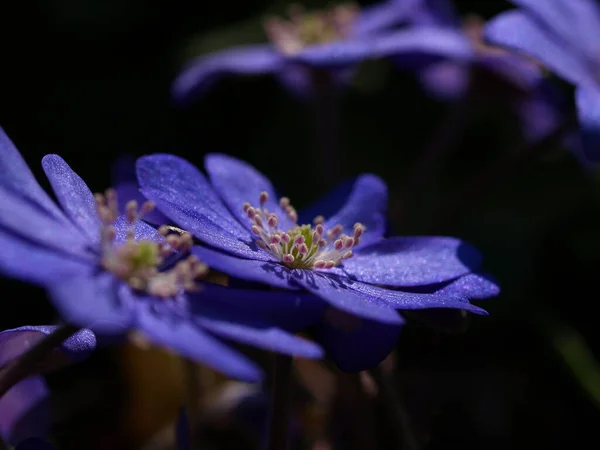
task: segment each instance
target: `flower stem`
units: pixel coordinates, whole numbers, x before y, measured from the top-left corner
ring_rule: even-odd
[[[470,208],[486,195],[500,183],[517,174],[522,170],[526,168],[544,154],[556,148],[556,146],[565,135],[573,129],[577,122],[575,114],[569,114],[562,123],[546,136],[525,148],[508,153],[505,158],[493,163],[474,176],[457,191],[446,204],[448,205],[440,214],[434,224],[443,224],[445,228],[460,217],[466,208]]]
[[[314,108],[314,116],[316,120],[317,146],[313,147],[317,150],[313,156],[314,160],[320,162],[316,166],[321,169],[320,178],[322,188],[327,189],[337,184],[344,172],[343,161],[340,148],[339,105],[338,93],[331,75],[328,71],[321,69],[309,69],[311,74]]]
[[[292,357],[275,353],[274,358],[273,377],[271,395],[270,414],[267,450],[286,450],[288,446],[289,428],[289,424],[291,416],[292,365]]]
[[[396,443],[394,448],[405,450],[418,450],[419,446],[418,441],[413,431],[407,414],[404,409],[402,399],[395,385],[390,378],[383,372],[379,366],[377,366],[369,370],[378,387],[380,401],[383,403],[389,418],[390,427],[394,435]]]
[[[51,352],[64,341],[81,329],[70,325],[63,325],[58,328],[52,333],[46,336],[35,345],[17,358],[4,365],[0,370],[0,398],[11,388],[16,384],[25,378],[36,372],[39,363]]]

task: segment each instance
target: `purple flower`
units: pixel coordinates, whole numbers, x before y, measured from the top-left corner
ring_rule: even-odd
[[[441,99],[454,100],[465,95],[471,80],[472,67],[483,69],[509,82],[524,93],[518,97],[517,111],[523,123],[523,129],[526,139],[533,141],[540,139],[555,129],[560,119],[560,115],[555,104],[555,93],[550,94],[545,86],[539,87],[544,78],[537,64],[531,60],[502,48],[489,45],[483,41],[483,20],[476,16],[468,16],[462,21],[450,0],[423,0],[418,8],[414,9],[411,21],[417,25],[433,25],[455,30],[463,33],[471,43],[475,57],[472,61],[443,60],[422,65],[419,74],[420,81],[427,91]],[[402,66],[405,62],[397,57],[398,64]]]
[[[596,2],[591,0],[511,0],[514,4],[522,9],[505,12],[496,17],[486,26],[485,37],[492,42],[521,52],[537,59],[557,74],[577,87],[575,96],[580,125],[582,150],[585,156],[592,162],[600,161],[600,82],[598,76],[600,68],[600,8]]]
[[[32,374],[29,377],[18,383],[9,390],[0,399],[0,434],[5,441],[14,444],[30,437],[41,437],[47,435],[50,427],[50,406],[47,400],[49,392],[42,375]],[[27,326],[0,332],[0,366],[5,364],[18,357],[46,335],[51,333],[58,327],[52,326]],[[39,370],[45,372],[55,369],[71,362],[77,362],[87,357],[94,349],[96,345],[96,339],[92,331],[83,329],[62,343],[43,363]]]
[[[247,292],[196,282],[197,277],[206,272],[206,266],[194,256],[188,256],[191,245],[190,233],[166,236],[138,219],[153,206],[147,201],[139,209],[135,203],[128,203],[125,216],[118,216],[117,201],[114,191],[94,196],[83,181],[58,155],[45,156],[42,164],[62,209],[57,206],[41,188],[19,153],[3,132],[0,137],[0,241],[4,250],[0,253],[0,271],[5,274],[46,287],[55,306],[68,323],[88,328],[103,334],[123,334],[133,330],[139,332],[152,342],[172,348],[181,355],[207,364],[229,375],[247,380],[260,379],[260,371],[256,366],[224,343],[221,339],[232,340],[276,351],[314,358],[321,355],[321,349],[311,342],[291,335],[267,322],[246,305],[249,300]],[[271,297],[287,297],[288,293],[271,293]],[[292,301],[301,304],[303,300],[294,294]]]
[[[453,58],[464,60],[471,58],[471,50],[468,42],[460,32],[435,26],[420,26],[398,30],[393,27],[406,19],[419,0],[390,0],[359,10],[356,6],[341,4],[327,11],[306,13],[297,6],[290,8],[290,20],[274,18],[265,22],[265,30],[271,42],[267,44],[242,46],[199,57],[191,62],[176,79],[172,88],[172,97],[179,103],[188,102],[205,93],[218,78],[226,74],[260,75],[273,73],[284,86],[296,94],[305,95],[313,90],[314,69],[324,69],[339,86],[345,84],[353,74],[353,67],[364,60],[382,58],[395,55],[402,55],[407,58],[418,56]]]
[[[357,179],[342,208],[328,217],[317,217],[311,226],[308,221],[298,222],[298,214],[286,197],[278,201],[270,181],[248,164],[220,153],[206,156],[205,166],[210,178],[210,183],[199,170],[183,159],[172,155],[158,154],[141,157],[137,163],[138,178],[143,196],[153,200],[161,211],[208,246],[194,248],[193,252],[213,267],[233,277],[295,292],[309,292],[328,303],[322,322],[335,325],[320,329],[323,345],[328,349],[336,349],[338,362],[361,365],[352,355],[359,354],[366,358],[380,349],[372,345],[386,325],[390,330],[384,333],[388,352],[398,336],[402,319],[394,309],[456,308],[483,314],[483,310],[469,303],[467,299],[496,295],[498,286],[472,273],[481,263],[481,254],[471,246],[455,238],[443,237],[395,237],[383,239],[387,190],[384,182],[374,175],[363,175]],[[312,319],[297,314],[286,328],[293,328],[293,321],[304,320],[309,326]],[[426,292],[409,292],[426,286]]]

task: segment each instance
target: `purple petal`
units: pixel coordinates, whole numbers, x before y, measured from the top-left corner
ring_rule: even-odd
[[[294,222],[289,219],[279,205],[279,199],[270,181],[250,164],[235,158],[222,154],[213,153],[205,156],[205,167],[214,188],[232,213],[249,230],[252,224],[242,209],[245,201],[256,207],[260,206],[259,199],[261,191],[267,192],[269,197],[265,205],[266,209],[278,215],[280,229],[287,230],[294,227]]]
[[[419,5],[422,0],[388,0],[367,6],[361,9],[352,28],[353,34],[359,36],[368,35],[374,33],[379,32],[398,24],[411,18],[413,13]]]
[[[179,103],[188,102],[206,93],[219,78],[226,74],[259,75],[275,72],[281,67],[283,60],[282,56],[270,45],[255,45],[229,49],[195,59],[179,74],[172,86],[171,93],[174,100]]]
[[[562,39],[586,54],[592,62],[598,58],[598,47],[600,43],[600,7],[595,0],[555,0],[551,1],[537,0],[511,0],[514,4],[525,9],[534,15]]]
[[[99,242],[101,223],[96,209],[96,205],[94,197],[87,185],[80,176],[76,174],[60,156],[56,155],[46,155],[42,160],[42,166],[50,182],[60,204],[67,214],[88,238],[93,243]]]
[[[25,326],[0,332],[0,364],[3,364],[9,360],[17,357],[29,349],[44,337],[54,332],[59,326],[45,325],[47,326]],[[84,360],[93,352],[96,347],[96,338],[93,332],[89,330],[83,329],[74,334],[57,347],[57,352],[51,355],[48,362],[52,367],[45,367],[44,371],[59,366],[65,362],[63,357],[66,356],[69,361],[78,362]]]
[[[136,306],[136,320],[138,328],[152,341],[156,344],[170,348],[177,353],[185,357],[207,365],[229,376],[250,382],[260,381],[262,375],[260,369],[250,361],[215,338],[201,330],[198,326],[185,317],[171,317],[161,314],[156,306],[158,300],[136,298],[132,300]]]
[[[560,125],[561,115],[557,105],[553,104],[552,99],[538,89],[519,101],[517,108],[518,114],[522,122],[523,133],[526,140],[530,142],[535,142],[541,140],[555,130]]]
[[[340,183],[316,201],[311,204],[306,208],[301,209],[298,213],[299,217],[298,223],[308,224],[313,223],[313,219],[318,216],[321,215],[326,218],[333,216],[340,208],[340,205],[345,205],[348,201],[349,196],[351,195],[359,178],[360,177],[355,177],[346,180]],[[385,210],[385,205],[383,209]]]
[[[138,179],[143,195],[155,202],[159,210],[183,228],[210,245],[250,258],[270,259],[269,255],[254,245],[249,230],[234,218],[219,198],[203,175],[191,163],[173,155],[158,154],[141,157],[137,162]]]
[[[485,26],[485,38],[495,44],[507,47],[524,53],[537,59],[567,80],[576,84],[584,84],[591,85],[595,84],[594,74],[591,67],[583,56],[567,44],[560,41],[539,23],[520,11],[509,11],[496,17]]]
[[[452,61],[443,61],[430,64],[419,72],[419,79],[425,90],[429,93],[441,99],[448,100],[456,100],[466,93],[470,80],[470,69],[459,63]]]
[[[225,273],[231,276],[250,281],[262,283],[275,287],[286,289],[297,289],[300,287],[291,280],[289,274],[290,270],[278,262],[273,262],[250,259],[246,259],[220,251],[201,246],[194,246],[191,252],[195,255],[202,261],[214,269]]]
[[[411,12],[411,22],[415,24],[424,25],[442,25],[457,28],[461,26],[461,19],[451,0],[421,0],[419,3],[418,8],[414,8]]]
[[[368,59],[378,59],[398,55],[410,57],[417,55],[425,55],[464,60],[472,59],[472,51],[471,44],[463,34],[455,30],[432,27],[411,27],[411,28],[378,35],[351,39],[310,47],[296,55],[293,60],[320,67],[337,67],[355,64]]]
[[[313,359],[322,357],[322,349],[314,343],[288,333],[278,328],[279,324],[266,322],[264,316],[257,311],[253,310],[253,304],[247,302],[258,296],[254,293],[205,283],[201,292],[197,295],[190,297],[190,306],[196,322],[201,326],[219,337],[239,342],[272,351]],[[294,293],[282,292],[278,296],[278,302],[292,306],[294,301]],[[312,318],[312,323],[316,322],[321,315]]]
[[[45,285],[89,271],[89,264],[75,259],[51,249],[44,248],[36,244],[6,233],[0,229],[0,264],[0,271],[4,274],[14,278],[40,285]]]
[[[200,296],[204,298],[218,297],[219,301],[208,301],[208,303],[216,305],[226,313],[234,309],[245,312],[249,311],[252,317],[258,317],[265,320],[269,323],[290,331],[299,332],[319,321],[328,306],[323,300],[311,294],[295,290],[291,291],[281,291],[250,289],[240,289],[227,287],[206,283]]]
[[[489,274],[473,273],[465,276],[461,277],[435,292],[437,294],[444,296],[453,296],[468,299],[485,299],[499,295],[500,289],[493,278]]]
[[[590,88],[578,87],[575,93],[576,103],[580,125],[581,144],[584,157],[589,162],[595,163],[600,161],[600,88],[596,87]]]
[[[134,230],[133,234],[136,241],[145,240],[159,243],[164,241],[164,237],[158,233],[157,229],[149,225],[142,221],[136,221],[133,225],[128,222],[124,216],[120,216],[114,223],[115,235],[115,240],[117,243],[126,241],[128,233],[132,226]]]
[[[19,443],[15,448],[15,450],[55,450],[54,446],[48,442],[42,439],[38,438],[31,438]]]
[[[281,70],[276,73],[276,77],[283,87],[287,89],[297,100],[306,101],[310,100],[314,93],[313,81],[310,72],[310,68],[300,64],[288,63]],[[330,78],[334,89],[342,90],[347,87],[355,73],[355,68],[345,68],[340,70],[330,70],[328,74]]]
[[[331,309],[322,323],[315,331],[315,336],[325,349],[328,357],[332,359],[341,370],[347,372],[356,372],[369,369],[377,365],[386,358],[396,345],[402,326],[401,324],[384,324],[374,321],[352,317],[344,317],[342,312]]]
[[[481,263],[481,254],[472,246],[456,238],[444,237],[394,237],[361,248],[354,257],[345,261],[340,271],[348,276],[359,281],[380,285],[393,286],[408,286],[423,285],[444,282],[468,273],[477,268]]]
[[[115,189],[118,196],[119,211],[125,211],[126,204],[130,201],[133,200],[137,201],[139,206],[148,200],[140,191],[139,184],[135,181],[130,182],[122,182],[116,185]],[[170,221],[167,217],[156,208],[144,215],[143,220],[157,226],[169,223]]]
[[[128,287],[109,273],[101,272],[78,276],[64,280],[49,287],[51,299],[65,321],[72,324],[90,329],[102,334],[118,334],[126,331],[131,328],[133,317],[132,306],[128,301],[131,296],[127,296]]]
[[[61,210],[57,206],[47,193],[43,190],[36,180],[33,174],[19,152],[11,141],[0,127],[0,185],[17,194],[28,199],[39,206],[58,221],[67,222],[66,218]]]
[[[385,316],[377,317],[378,309],[383,307],[405,310],[433,308],[453,308],[470,311],[479,314],[488,314],[484,310],[469,303],[463,298],[436,294],[407,292],[388,289],[355,281],[332,274],[307,271],[303,271],[304,278],[296,277],[304,287],[315,294],[320,296],[339,309],[370,319],[385,323],[399,323],[397,317],[392,320],[385,320]],[[373,309],[370,316],[368,309]]]
[[[20,198],[0,187],[0,228],[12,234],[18,235],[39,245],[66,254],[70,254],[84,260],[89,258],[89,254],[86,258],[86,250],[88,243],[85,239],[73,225],[69,225],[50,217],[34,205]]]
[[[388,196],[386,183],[375,175],[367,174],[359,176],[356,181],[350,194],[347,198],[345,203],[339,211],[330,217],[326,217],[325,228],[328,229],[338,224],[342,225],[346,233],[350,234],[355,223],[360,222],[366,227],[366,231],[361,239],[360,249],[370,243],[379,241],[382,238],[385,231],[386,220],[385,216],[387,207]]]
[[[0,434],[7,443],[15,444],[26,438],[44,436],[49,433],[51,420],[51,409],[48,401],[49,391],[42,376],[32,376],[25,379],[14,386],[0,398]]]
[[[316,272],[308,270],[296,270],[290,272],[291,279],[304,287],[304,288],[327,301],[331,305],[343,311],[363,318],[370,319],[383,323],[392,324],[400,324],[402,321],[398,313],[393,309],[396,305],[390,305],[382,298],[372,295],[360,292],[354,288],[358,283],[333,275]]]

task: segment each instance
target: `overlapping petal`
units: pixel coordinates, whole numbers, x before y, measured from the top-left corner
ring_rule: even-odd
[[[485,32],[485,38],[495,44],[507,47],[524,53],[537,59],[564,78],[576,84],[592,85],[596,83],[593,70],[588,61],[575,49],[567,43],[561,41],[540,23],[522,11],[510,11],[497,16],[486,25]]]
[[[410,18],[414,10],[418,7],[422,0],[387,0],[363,7],[356,19],[352,30],[354,35],[363,36],[381,32]]]
[[[53,284],[48,288],[54,304],[64,319],[68,322],[100,333],[117,334],[127,331],[133,324],[133,306],[128,295],[129,287],[121,282],[110,273],[89,271],[89,273],[63,280]]]
[[[395,237],[383,240],[360,249],[353,258],[348,259],[336,272],[345,274],[351,278],[363,282],[391,286],[407,286],[424,285],[442,282],[467,274],[480,266],[482,258],[481,254],[472,246],[456,238],[422,236],[424,237]]]
[[[407,29],[369,36],[344,40],[307,48],[294,56],[292,60],[320,67],[331,68],[355,64],[368,59],[378,59],[396,55],[422,55],[463,60],[470,60],[473,55],[470,43],[462,33],[449,29],[434,27],[412,27]]]
[[[171,89],[172,96],[175,101],[183,104],[203,94],[220,78],[224,75],[233,73],[249,75],[257,75],[275,72],[283,65],[283,56],[270,45],[251,45],[253,46],[237,47],[197,58],[190,63],[175,80]]]
[[[212,186],[235,217],[246,227],[250,230],[251,223],[243,209],[243,204],[247,202],[254,206],[259,206],[259,197],[261,192],[266,192],[269,196],[264,206],[269,211],[277,214],[279,218],[279,228],[287,230],[295,225],[285,214],[283,210],[279,205],[279,199],[269,179],[249,164],[236,158],[221,154],[206,154],[205,161],[205,169],[210,178]]]
[[[353,317],[332,309],[325,316],[322,324],[316,327],[314,333],[316,338],[324,348],[328,355],[342,371],[351,372],[356,372],[368,369],[377,365],[392,351],[400,335],[402,324],[383,324],[379,322]]]
[[[201,362],[223,373],[241,380],[252,382],[259,381],[262,376],[260,369],[253,363],[197,326],[189,317],[175,316],[170,320],[155,309],[157,304],[153,301],[145,301],[137,298],[135,302],[137,327],[143,332],[146,337],[156,344],[171,348],[179,354],[191,359]]]
[[[64,210],[73,221],[88,238],[90,242],[95,243],[99,241],[101,223],[96,208],[96,203],[93,195],[87,185],[69,166],[60,156],[51,154],[45,156],[42,160],[42,165],[60,204]]]

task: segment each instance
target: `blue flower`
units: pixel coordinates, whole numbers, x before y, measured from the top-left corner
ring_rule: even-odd
[[[322,351],[316,344],[291,335],[267,322],[247,306],[248,294],[243,291],[197,282],[196,278],[206,272],[206,266],[193,256],[188,256],[192,237],[188,234],[166,236],[138,219],[153,206],[147,201],[139,209],[135,203],[128,203],[125,216],[118,216],[116,194],[110,190],[104,195],[93,195],[80,177],[58,155],[47,155],[41,163],[62,209],[57,206],[38,184],[20,154],[4,134],[0,132],[0,242],[4,250],[0,253],[0,271],[7,275],[44,286],[65,321],[104,334],[122,334],[132,331],[139,331],[152,342],[172,348],[181,355],[206,364],[229,375],[247,380],[258,380],[261,371],[252,363],[224,343],[221,339],[236,341],[298,356],[319,357]],[[302,299],[295,295],[289,300],[301,305]],[[288,293],[274,293],[270,294],[278,298]]]
[[[510,83],[523,93],[518,98],[517,111],[523,123],[523,129],[526,139],[533,141],[540,139],[555,129],[560,119],[556,97],[556,93],[550,91],[544,82],[543,75],[537,64],[531,60],[502,48],[488,45],[483,41],[483,20],[475,16],[467,16],[463,22],[450,0],[423,0],[419,8],[415,8],[411,16],[411,22],[417,25],[434,25],[462,32],[470,41],[473,47],[474,57],[472,61],[443,60],[424,64],[418,72],[419,80],[428,92],[442,99],[454,100],[466,94],[471,78],[471,65],[489,72]],[[398,65],[403,66],[404,60],[397,58]]]
[[[50,427],[50,406],[47,400],[49,392],[43,377],[37,374],[32,375],[16,384],[0,398],[0,434],[5,441],[14,445],[29,437],[41,437],[47,435]],[[7,330],[0,333],[0,367],[16,358],[45,336],[53,332],[58,327],[52,326],[27,326],[18,328]],[[90,330],[81,330],[63,342],[44,362],[40,370],[45,372],[55,369],[71,362],[77,362],[86,358],[94,349],[96,345],[96,338]]]
[[[492,42],[521,52],[537,59],[558,75],[576,86],[575,96],[580,125],[582,150],[585,156],[592,162],[600,161],[600,53],[600,6],[593,0],[511,0],[515,4],[523,9],[513,10],[501,14],[489,22],[485,31],[485,37]]]
[[[172,87],[172,97],[179,103],[188,102],[205,93],[217,79],[226,74],[260,75],[273,73],[284,86],[293,92],[303,96],[313,91],[312,69],[325,69],[338,86],[345,84],[352,75],[354,66],[364,60],[382,58],[394,55],[404,55],[407,59],[419,56],[468,59],[472,56],[468,40],[459,32],[434,26],[421,26],[398,30],[393,27],[405,19],[420,0],[389,0],[360,10],[350,5],[339,5],[328,11],[307,13],[296,7],[290,8],[290,21],[274,18],[265,22],[265,30],[271,42],[266,44],[237,47],[200,57],[192,61],[176,79]]]
[[[278,201],[270,181],[248,164],[220,153],[206,156],[205,166],[210,178],[210,183],[199,170],[183,159],[172,155],[158,154],[141,157],[137,163],[138,179],[143,196],[154,201],[159,209],[176,223],[208,245],[195,247],[193,252],[211,266],[233,277],[294,292],[308,292],[330,304],[321,320],[330,326],[319,327],[318,332],[326,349],[335,351],[338,364],[352,371],[364,363],[360,358],[383,359],[397,338],[403,321],[395,309],[455,308],[483,314],[484,310],[469,303],[468,298],[484,298],[499,293],[494,283],[473,272],[481,264],[481,254],[471,246],[457,239],[448,237],[395,237],[383,239],[387,190],[382,180],[372,174],[359,177],[346,197],[344,206],[327,218],[317,217],[311,225],[293,208],[286,197]],[[294,321],[304,320],[303,326],[314,325],[313,319],[297,315],[289,318],[287,329],[294,328]],[[335,191],[328,198],[340,197]],[[426,292],[409,292],[420,288]],[[385,340],[386,346],[375,343]],[[313,210],[328,210],[317,206]]]

